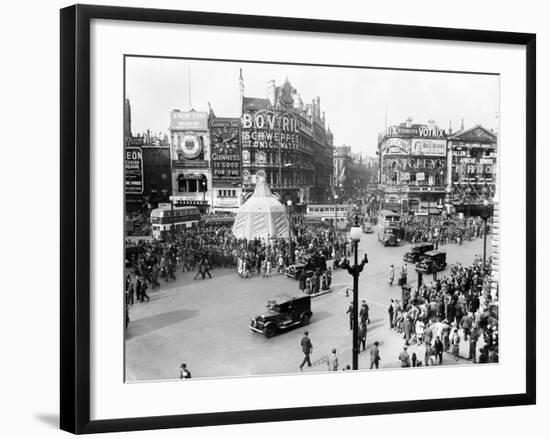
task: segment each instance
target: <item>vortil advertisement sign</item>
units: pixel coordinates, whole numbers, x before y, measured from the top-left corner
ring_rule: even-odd
[[[216,118],[210,121],[211,157],[213,182],[240,182],[241,178],[241,151],[239,139],[240,131],[240,118]]]
[[[241,136],[243,148],[272,148],[293,149],[297,148],[299,139],[300,127],[299,121],[295,115],[291,113],[273,110],[260,110],[258,111],[247,111],[243,114],[241,122]]]
[[[124,164],[125,178],[125,194],[130,195],[143,194],[144,189],[143,180],[143,155],[141,147],[126,147],[124,152],[125,156]]]

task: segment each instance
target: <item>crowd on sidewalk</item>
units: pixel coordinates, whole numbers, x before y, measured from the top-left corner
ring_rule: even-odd
[[[448,352],[458,358],[460,342],[465,342],[469,344],[468,360],[481,363],[488,362],[498,362],[498,298],[491,295],[490,260],[484,265],[481,257],[476,255],[474,262],[469,267],[459,263],[451,267],[449,275],[434,282],[423,284],[418,290],[414,291],[409,301],[404,303],[402,299],[392,299],[388,310],[390,327],[402,335],[406,346],[414,343],[418,345],[424,344],[426,348],[425,352],[424,365],[441,364],[443,352]],[[410,365],[420,362],[409,359]],[[407,358],[406,348],[401,356]],[[403,366],[408,362],[401,359]],[[479,342],[484,346],[478,349]]]

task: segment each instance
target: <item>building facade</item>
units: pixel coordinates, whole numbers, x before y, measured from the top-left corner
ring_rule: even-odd
[[[145,137],[128,137],[126,141],[124,162],[125,170],[125,199],[127,212],[139,211],[156,207],[158,203],[168,201],[172,189],[171,182],[170,147],[166,145],[148,144]]]
[[[495,196],[497,157],[497,134],[479,124],[471,128],[461,130],[448,136],[448,146],[452,171],[448,183],[450,190],[450,201],[456,211],[461,212],[468,216],[476,216],[480,214],[485,199],[493,200]]]
[[[343,145],[334,148],[334,170],[336,193],[342,200],[361,200],[368,196],[368,184],[373,183],[376,175],[376,168],[370,168],[368,162],[359,154],[352,152],[350,146]]]
[[[176,206],[191,205],[198,206],[204,214],[211,209],[213,202],[212,177],[210,140],[209,113],[192,110],[188,111],[182,111],[175,109],[170,114],[170,138],[172,194],[170,198]]]
[[[213,200],[211,211],[214,213],[224,212],[235,213],[241,204],[242,198],[242,168],[240,134],[240,128],[241,122],[240,118],[220,118],[211,113],[209,119],[209,123],[211,150],[212,182]]]
[[[441,212],[445,198],[447,186],[448,165],[446,133],[431,120],[426,124],[413,124],[409,117],[403,124],[389,126],[379,137],[380,176],[379,191],[381,207],[400,212],[420,215],[437,214]]]
[[[244,83],[241,73],[240,80],[242,108],[241,129],[242,164],[242,185],[244,193],[251,193],[259,176],[263,176],[273,192],[277,193],[282,201],[291,200],[296,204],[325,202],[330,197],[333,174],[333,136],[325,122],[325,117],[321,110],[319,96],[309,104],[304,105],[300,96],[287,79],[282,86],[275,86],[274,80],[268,87],[267,98],[253,98],[244,96]]]

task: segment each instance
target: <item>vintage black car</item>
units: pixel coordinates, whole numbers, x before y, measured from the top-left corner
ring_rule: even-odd
[[[306,272],[305,273],[307,277],[311,277],[315,271],[315,267],[313,262],[310,258],[306,258],[305,262],[295,263],[297,264],[292,264],[285,268],[285,272],[286,276],[295,279],[299,279],[302,272]]]
[[[315,271],[324,272],[327,268],[326,259],[323,255],[317,254],[310,254],[305,256],[303,260],[294,264],[289,265],[285,270],[286,276],[297,280],[299,279],[302,272],[306,272],[305,273],[307,277],[311,277]]]
[[[425,242],[420,242],[422,243],[412,244],[410,251],[406,252],[403,257],[403,261],[415,263],[420,260],[422,255],[429,251],[434,250],[434,244],[429,243]]]
[[[308,325],[312,315],[311,308],[311,297],[306,295],[298,294],[296,295],[281,295],[272,300],[269,300],[266,306],[266,311],[262,314],[257,316],[250,321],[249,328],[256,332],[264,334],[266,338],[271,338],[279,331],[301,325]]]
[[[439,251],[433,250],[425,253],[421,256],[421,260],[416,264],[416,269],[421,272],[429,274],[434,272],[441,271],[445,269],[447,264],[446,261],[446,252]]]

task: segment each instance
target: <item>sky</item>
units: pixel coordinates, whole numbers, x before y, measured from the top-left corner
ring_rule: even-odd
[[[188,110],[191,106],[198,111],[208,111],[209,102],[217,117],[239,117],[239,71],[242,67],[246,97],[267,98],[268,81],[274,80],[280,86],[287,77],[306,105],[319,95],[322,109],[326,115],[326,121],[334,135],[334,145],[350,145],[353,151],[375,156],[378,135],[387,125],[403,123],[410,115],[415,123],[425,123],[432,118],[440,128],[447,130],[450,121],[454,132],[459,129],[463,117],[465,129],[479,123],[489,129],[497,129],[499,105],[499,77],[494,75],[396,70],[369,68],[350,68],[197,60],[126,57],[126,97],[130,99],[133,133],[145,132],[148,128],[154,132],[168,131],[170,113],[173,109]]]

